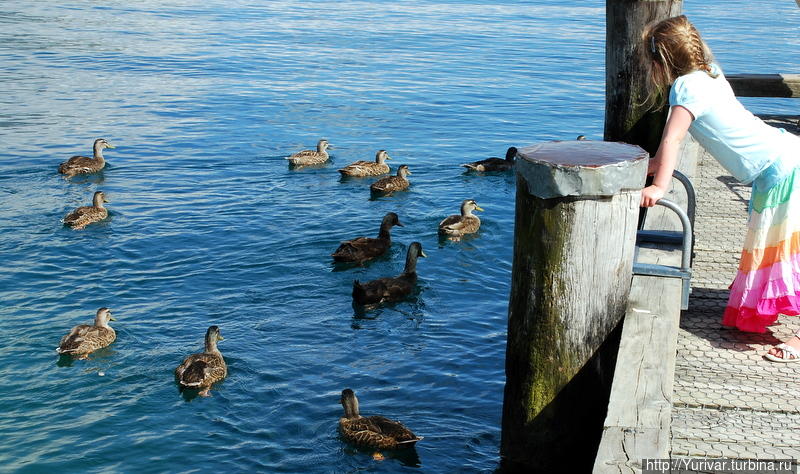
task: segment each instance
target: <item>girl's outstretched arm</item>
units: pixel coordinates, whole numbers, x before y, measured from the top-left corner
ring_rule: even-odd
[[[649,161],[648,174],[655,174],[653,184],[643,189],[641,196],[641,207],[652,207],[663,197],[671,182],[673,172],[676,165],[680,144],[685,136],[694,117],[689,110],[682,106],[673,106],[667,120],[657,152],[654,158]]]

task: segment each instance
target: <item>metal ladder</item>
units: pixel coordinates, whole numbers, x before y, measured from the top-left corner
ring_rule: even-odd
[[[660,199],[656,204],[669,208],[679,216],[682,226],[682,231],[651,230],[638,229],[634,256],[633,271],[634,275],[656,276],[674,278],[680,278],[682,282],[681,310],[688,310],[688,301],[691,290],[691,265],[693,258],[694,237],[693,228],[695,213],[696,196],[692,183],[684,174],[677,170],[673,172],[673,177],[683,184],[687,194],[687,211],[683,210],[673,202],[666,199]],[[637,262],[640,245],[644,243],[653,243],[670,245],[682,249],[681,267],[665,265],[641,263]],[[645,223],[642,218],[640,228]]]

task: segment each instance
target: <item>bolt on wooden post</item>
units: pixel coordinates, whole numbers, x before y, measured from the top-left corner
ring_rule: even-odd
[[[640,194],[645,178],[648,154],[639,146],[601,141],[568,141],[544,143],[520,149],[517,160],[517,185],[512,282],[509,306],[505,388],[502,427],[501,454],[503,468],[512,471],[523,469],[527,472],[584,472],[572,462],[585,455],[589,471],[598,445],[586,446],[587,432],[596,432],[599,441],[607,399],[593,408],[593,377],[578,376],[580,372],[594,370],[587,363],[624,315],[630,286]],[[588,418],[598,418],[597,426],[589,426]]]

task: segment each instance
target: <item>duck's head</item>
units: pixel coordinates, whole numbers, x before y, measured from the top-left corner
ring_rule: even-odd
[[[215,325],[213,325],[208,328],[206,336],[206,340],[215,342],[225,340],[221,335],[219,327]]]
[[[400,165],[397,171],[397,176],[403,177],[404,178],[407,176],[412,174],[409,169],[407,165],[403,164],[405,165]]]
[[[386,150],[379,150],[376,154],[376,162],[378,163],[382,163],[387,160],[390,160],[391,158]]]
[[[97,138],[94,143],[94,147],[95,149],[99,149],[101,150],[107,148],[111,149],[116,148],[111,144],[107,141],[108,140],[101,138]]]
[[[408,252],[408,256],[416,258],[417,257],[427,257],[423,250],[420,242],[412,242],[409,247]]]
[[[93,196],[93,205],[96,207],[102,207],[102,203],[107,203],[109,202],[106,197],[103,191],[96,191]]]
[[[510,162],[514,162],[515,159],[518,152],[517,148],[512,146],[508,148],[506,154],[505,159]]]
[[[104,327],[108,327],[109,321],[116,321],[112,316],[110,309],[106,307],[102,307],[97,310],[95,320],[95,326]]]
[[[580,135],[578,136],[577,136],[576,140],[581,141],[587,140],[586,136],[584,135]]]
[[[348,388],[343,390],[341,394],[340,401],[344,409],[344,418],[359,418],[359,407],[358,400],[354,393],[351,389]]]
[[[399,218],[397,214],[393,212],[388,212],[384,217],[382,221],[382,226],[398,226],[405,227],[401,222],[400,224]]]
[[[326,139],[320,139],[317,146],[318,152],[322,152],[326,150],[327,149],[333,149],[333,148]]]
[[[469,215],[475,210],[480,211],[484,211],[475,201],[471,199],[467,199],[462,202],[461,209],[461,215]]]

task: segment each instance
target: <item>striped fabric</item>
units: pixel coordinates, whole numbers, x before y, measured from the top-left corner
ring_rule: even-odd
[[[795,316],[800,315],[800,167],[790,175],[767,191],[759,191],[755,186],[751,198],[747,234],[737,274],[730,288],[730,294],[723,318],[723,325],[737,328],[744,331],[763,333],[769,325],[775,322],[780,314]]]

